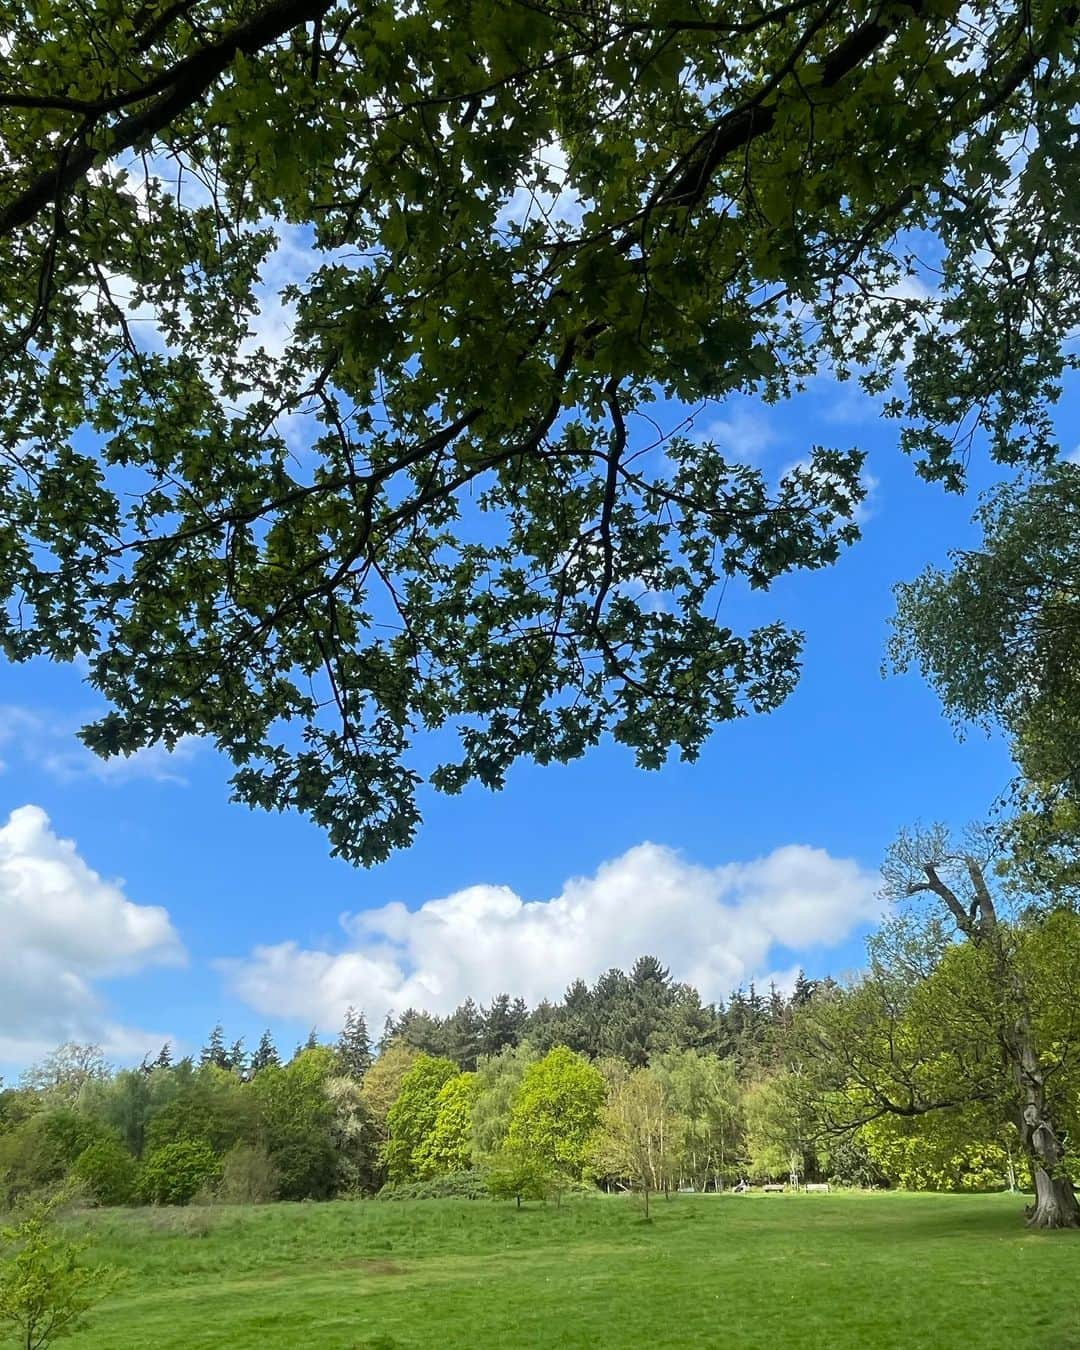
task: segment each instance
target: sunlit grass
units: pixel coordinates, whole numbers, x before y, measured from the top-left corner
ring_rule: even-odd
[[[630,1199],[576,1199],[560,1207],[444,1201],[271,1206],[255,1209],[104,1212],[86,1218],[97,1256],[129,1271],[124,1289],[98,1311],[90,1328],[67,1344],[86,1350],[293,1350],[388,1350],[407,1347],[472,1350],[482,1347],[822,1347],[830,1350],[927,1347],[1080,1348],[1080,1234],[1028,1234],[1016,1196],[824,1195],[681,1196],[654,1204],[650,1225]]]

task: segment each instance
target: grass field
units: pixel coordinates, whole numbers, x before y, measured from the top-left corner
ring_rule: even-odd
[[[271,1206],[255,1209],[104,1211],[75,1222],[92,1234],[95,1255],[130,1272],[123,1289],[98,1310],[89,1329],[63,1344],[82,1350],[405,1350],[483,1350],[487,1347],[729,1347],[770,1350],[776,1347],[886,1348],[1008,1347],[1012,1350],[1080,1350],[1080,1233],[1028,1234],[1016,1196],[794,1195],[682,1196],[654,1205],[654,1222],[646,1225],[628,1199],[578,1198],[559,1207],[444,1201]]]

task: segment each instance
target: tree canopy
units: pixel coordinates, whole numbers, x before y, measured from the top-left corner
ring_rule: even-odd
[[[606,6],[519,3],[343,6],[328,0],[151,0],[132,13],[110,0],[60,0],[46,8],[8,5],[0,115],[0,643],[10,659],[82,657],[109,710],[82,734],[103,755],[204,735],[234,760],[237,799],[309,812],[341,855],[369,864],[413,837],[418,784],[499,786],[517,758],[571,760],[609,732],[649,768],[674,751],[692,759],[716,723],[780,704],[798,678],[800,635],[775,622],[736,634],[717,609],[731,577],[761,588],[792,569],[825,566],[857,535],[861,452],[808,445],[778,482],[689,428],[673,435],[655,401],[671,397],[692,410],[739,391],[779,400],[823,370],[882,394],[923,474],[957,487],[971,443],[982,436],[1001,463],[1044,462],[1054,450],[1050,416],[1077,323],[1076,6],[991,0],[796,0],[768,5],[629,0]],[[444,726],[457,736],[438,764],[417,739]]]

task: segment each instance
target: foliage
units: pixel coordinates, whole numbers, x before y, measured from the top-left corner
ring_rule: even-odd
[[[100,1140],[111,1137],[111,1131],[92,1118],[67,1108],[41,1110],[28,1116],[11,1131],[0,1137],[0,1201],[9,1206],[21,1198],[60,1183],[83,1151]]]
[[[745,1130],[743,1087],[738,1079],[734,1062],[691,1050],[655,1056],[650,1066],[664,1088],[677,1122],[679,1136],[676,1146],[680,1162],[680,1177],[700,1191],[710,1184],[717,1188],[732,1178],[743,1155]]]
[[[1077,560],[1080,555],[1080,466],[1060,461],[1039,482],[1006,482],[985,502],[978,516],[984,534],[980,549],[950,553],[951,571],[930,567],[914,581],[898,587],[892,654],[898,667],[917,662],[954,720],[997,726],[1013,739],[1014,753],[1032,789],[1033,800],[1044,793],[1053,801],[1060,793],[1080,806],[1080,769],[1074,749],[1080,741],[1080,595],[1076,587]]]
[[[577,1054],[565,1047],[556,1047],[526,1068],[512,1109],[507,1136],[507,1147],[535,1160],[553,1173],[570,1178],[580,1177],[586,1163],[593,1134],[597,1127],[604,1098],[604,1081],[598,1070]]]
[[[422,1176],[424,1144],[434,1130],[439,1111],[440,1097],[443,1086],[458,1075],[458,1066],[448,1060],[422,1054],[417,1056],[402,1078],[399,1091],[387,1115],[388,1138],[383,1151],[389,1177],[392,1182],[405,1181]]]
[[[364,1014],[351,1006],[346,1011],[343,1027],[335,1047],[341,1074],[361,1082],[372,1064],[373,1060],[371,1043]]]
[[[223,1153],[240,1141],[253,1142],[258,1128],[256,1100],[232,1072],[208,1063],[196,1070],[185,1068],[175,1076],[171,1098],[152,1114],[145,1129],[145,1150],[152,1152],[170,1144],[202,1139],[217,1153]]]
[[[771,1077],[751,1084],[746,1094],[746,1154],[751,1176],[765,1180],[782,1178],[797,1183],[817,1169],[813,1145],[815,1122],[808,1116],[804,1086],[797,1075],[789,1071],[783,1071]]]
[[[485,1177],[487,1190],[492,1198],[505,1200],[514,1199],[519,1210],[523,1201],[536,1200],[545,1200],[555,1191],[555,1178],[550,1168],[535,1156],[521,1151],[507,1148],[492,1158]]]
[[[939,1113],[918,1121],[896,1116],[882,1116],[863,1127],[858,1134],[872,1162],[895,1183],[907,1189],[945,1191],[1016,1189],[1019,1183],[1029,1187],[1031,1180],[1022,1156],[1019,1137],[1015,1127],[1004,1125],[979,1102]]]
[[[81,1260],[86,1245],[70,1241],[55,1229],[54,1217],[59,1200],[31,1202],[18,1216],[12,1225],[0,1230],[0,1327],[8,1326],[23,1350],[43,1350],[57,1340],[77,1332],[85,1323],[90,1309],[107,1296],[119,1281],[115,1272],[103,1266],[89,1266]]]
[[[488,1173],[473,1169],[452,1172],[446,1172],[406,1182],[389,1182],[378,1191],[376,1199],[397,1201],[435,1199],[458,1199],[475,1200],[488,1198]]]
[[[160,1205],[186,1205],[204,1188],[213,1187],[220,1178],[222,1170],[220,1161],[205,1140],[180,1140],[161,1146],[150,1152],[144,1161],[139,1174],[139,1186],[144,1199],[150,1203]]]
[[[48,1105],[59,1108],[74,1108],[87,1087],[108,1077],[109,1071],[100,1046],[73,1042],[68,1042],[59,1046],[42,1060],[25,1071],[21,1079],[21,1086],[37,1094]]]
[[[360,1083],[348,1076],[334,1076],[324,1081],[324,1092],[330,1105],[329,1133],[335,1154],[337,1169],[336,1190],[356,1194],[376,1189],[379,1170],[379,1136],[369,1103],[365,1097]]]
[[[473,1072],[465,1072],[448,1079],[441,1087],[436,1098],[434,1122],[431,1129],[423,1138],[414,1151],[414,1161],[419,1177],[424,1178],[442,1173],[459,1172],[469,1168],[472,1158],[472,1130],[471,1115],[477,1092],[477,1075]]]
[[[87,1197],[98,1205],[115,1206],[129,1204],[136,1193],[137,1163],[120,1139],[105,1137],[91,1144],[80,1153],[72,1165],[70,1175],[82,1186]]]
[[[264,1146],[239,1143],[233,1146],[221,1160],[220,1178],[216,1188],[216,1199],[225,1204],[249,1205],[269,1203],[277,1198],[281,1189],[281,1179],[278,1167]]]
[[[500,1151],[508,1133],[513,1104],[526,1069],[538,1057],[531,1046],[525,1044],[518,1046],[505,1046],[498,1054],[481,1059],[476,1073],[476,1085],[471,1114],[472,1145],[474,1153],[481,1158],[488,1158]]]
[[[665,1081],[648,1068],[636,1068],[611,1091],[605,1104],[597,1134],[591,1144],[592,1165],[599,1175],[625,1182],[643,1194],[645,1203],[645,1217],[649,1217],[649,1192],[667,1191],[677,1184],[680,1160],[678,1144],[682,1131],[682,1123],[675,1114]]]
[[[59,0],[37,11],[11,6],[5,59],[18,81],[0,97],[4,201],[0,214],[0,437],[12,456],[0,476],[0,638],[9,660],[82,657],[109,710],[82,735],[106,756],[205,734],[234,762],[237,799],[310,813],[342,856],[372,864],[414,837],[425,756],[413,739],[438,729],[456,745],[426,778],[439,791],[500,784],[518,759],[572,761],[610,734],[645,768],[696,755],[715,724],[779,705],[797,681],[802,637],[776,622],[739,634],[717,617],[717,599],[734,578],[761,589],[790,571],[828,566],[856,536],[862,453],[816,446],[774,484],[740,452],[699,436],[669,438],[664,456],[635,456],[633,418],[664,395],[694,408],[742,392],[780,400],[821,369],[882,395],[923,475],[959,487],[973,439],[1003,464],[1046,463],[1056,448],[1051,417],[1079,319],[1070,124],[1078,93],[1074,11],[1057,5],[911,3],[671,5],[654,0],[588,10],[444,0],[436,22],[382,3],[363,13],[328,0],[223,5],[207,17],[156,9],[119,24],[109,3]],[[273,340],[257,321],[268,302],[285,308],[284,332]],[[933,291],[914,251],[919,239],[933,240]]]
[[[390,1109],[399,1094],[402,1080],[418,1056],[418,1052],[397,1041],[392,1041],[384,1047],[366,1075],[362,1087],[363,1095],[379,1138],[384,1144],[387,1137],[387,1122]]]
[[[335,1121],[335,1108],[327,1093],[327,1084],[337,1071],[337,1056],[331,1048],[318,1046],[300,1051],[286,1066],[270,1064],[250,1082],[258,1114],[259,1130],[279,1175],[279,1193],[282,1199],[323,1199],[333,1194],[337,1181],[338,1163],[332,1135]]]
[[[279,1178],[279,1197],[284,1200],[325,1200],[334,1194],[338,1176],[338,1162],[330,1135],[326,1127],[299,1124],[277,1130],[273,1138],[271,1156]]]
[[[281,1062],[279,1053],[268,1029],[263,1032],[258,1045],[253,1053],[250,1061],[249,1068],[252,1077],[271,1066],[280,1067]]]

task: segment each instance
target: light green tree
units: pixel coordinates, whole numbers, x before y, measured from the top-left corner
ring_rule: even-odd
[[[72,1166],[70,1175],[84,1187],[88,1199],[99,1205],[118,1206],[130,1203],[135,1193],[137,1174],[137,1162],[118,1138],[105,1137],[91,1144],[78,1155]]]
[[[399,1091],[387,1115],[388,1138],[383,1151],[388,1174],[392,1182],[411,1180],[420,1175],[423,1145],[435,1128],[439,1110],[440,1094],[445,1084],[459,1075],[459,1067],[450,1060],[419,1054],[401,1079]]]
[[[421,1140],[414,1153],[417,1176],[425,1177],[467,1169],[472,1162],[472,1112],[478,1090],[477,1075],[473,1072],[465,1072],[448,1079],[439,1090],[435,1103],[436,1109],[433,1125],[429,1133]]]
[[[522,1201],[533,1200],[546,1200],[557,1188],[555,1176],[551,1170],[542,1160],[520,1149],[506,1147],[490,1158],[486,1178],[489,1192],[494,1199],[515,1200],[517,1209],[521,1209]]]
[[[744,1153],[745,1124],[742,1088],[732,1061],[691,1049],[655,1055],[650,1066],[663,1084],[680,1124],[679,1152],[682,1177],[700,1191],[710,1184],[719,1189],[730,1177]]]
[[[186,1205],[202,1191],[212,1189],[220,1178],[222,1169],[220,1160],[205,1141],[193,1139],[179,1141],[161,1146],[149,1153],[143,1163],[139,1176],[139,1187],[145,1202],[161,1205]]]
[[[498,1054],[480,1058],[476,1076],[476,1091],[472,1109],[472,1140],[474,1156],[484,1159],[498,1154],[505,1144],[515,1099],[528,1066],[539,1057],[527,1042],[517,1046],[508,1046]]]
[[[747,1089],[744,1102],[746,1125],[745,1147],[751,1175],[764,1180],[785,1177],[793,1185],[799,1185],[813,1161],[813,1143],[815,1124],[807,1108],[807,1090],[799,1075],[787,1070],[780,1071],[752,1082]]]
[[[388,1113],[399,1093],[403,1078],[420,1053],[399,1041],[394,1041],[382,1050],[365,1076],[362,1086],[362,1092],[381,1142],[385,1144]]]
[[[676,1114],[666,1082],[650,1069],[642,1067],[632,1071],[611,1090],[602,1110],[598,1127],[590,1148],[590,1161],[598,1175],[611,1177],[628,1185],[642,1196],[646,1222],[650,1219],[650,1194],[658,1192],[667,1193],[677,1181],[681,1161],[679,1143],[683,1133],[683,1123]]]
[[[506,1143],[510,1149],[535,1159],[557,1176],[579,1178],[587,1160],[592,1139],[598,1125],[605,1095],[604,1082],[601,1073],[583,1057],[563,1046],[556,1046],[542,1058],[529,1065],[524,1074],[511,1113]]]
[[[1014,1173],[1031,1175],[1037,1198],[1028,1220],[1039,1227],[1074,1226],[1080,1219],[1073,1181],[1078,1161],[1067,1148],[1077,1117],[1076,1090],[1080,1025],[1080,916],[1070,909],[1033,906],[1006,915],[978,856],[958,843],[951,852],[946,832],[938,829],[902,835],[889,867],[890,888],[907,899],[906,911],[871,939],[869,970],[851,989],[813,1000],[801,1013],[795,1031],[819,1126],[827,1133],[868,1126],[890,1115],[910,1122],[944,1111],[952,1121],[926,1124],[926,1165],[904,1164],[910,1176],[962,1172],[965,1158],[997,1150],[994,1163],[1005,1174],[1013,1139],[1017,1140]],[[919,1127],[882,1125],[867,1136],[880,1148],[891,1148],[890,1165],[919,1133]],[[954,1129],[965,1120],[973,1127],[970,1140],[959,1143]],[[911,900],[930,894],[921,908],[910,909]]]
[[[54,1342],[83,1328],[90,1310],[113,1290],[118,1281],[118,1274],[105,1266],[89,1266],[81,1260],[86,1246],[69,1240],[56,1228],[55,1215],[63,1196],[31,1202],[8,1227],[0,1229],[0,1326],[6,1326],[22,1350],[44,1350]]]

